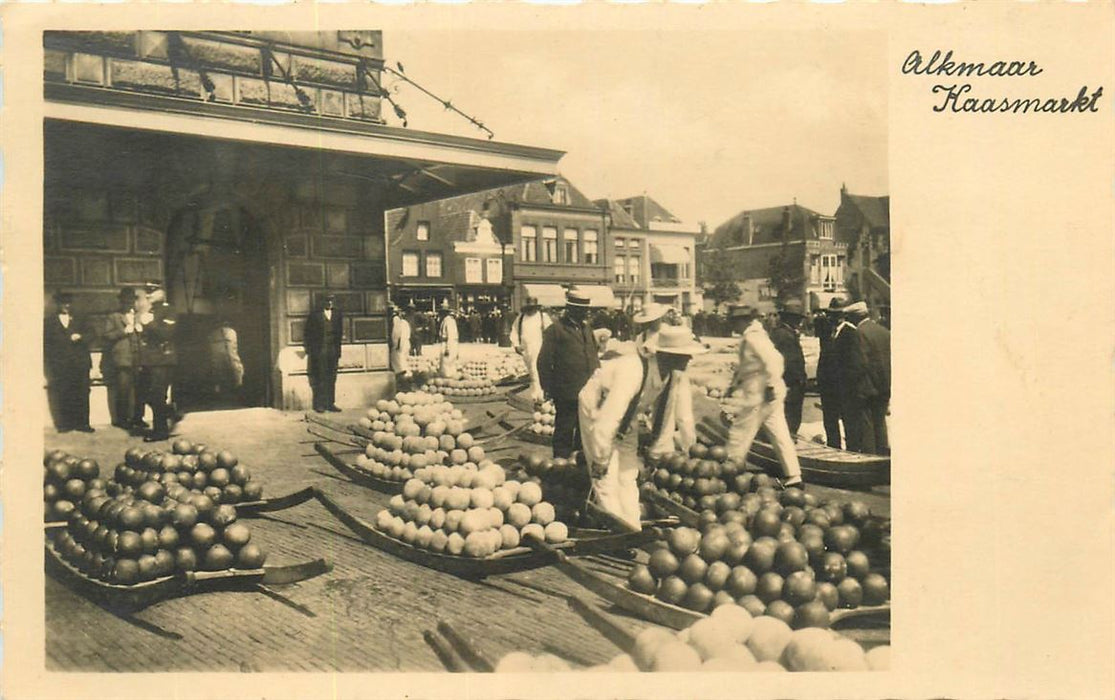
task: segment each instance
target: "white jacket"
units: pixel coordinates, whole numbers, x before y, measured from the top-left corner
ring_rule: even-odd
[[[409,373],[409,357],[411,346],[411,328],[409,322],[401,316],[395,318],[393,322],[391,336],[390,362],[392,370],[396,373]]]
[[[442,354],[451,360],[456,360],[459,353],[459,337],[456,319],[452,315],[448,315],[442,320],[439,331],[439,338],[445,345]]]
[[[775,401],[785,400],[786,387],[782,377],[784,369],[784,360],[781,354],[773,344],[759,320],[754,320],[744,330],[739,349],[738,365],[733,381],[733,391],[732,400],[742,408],[750,408],[761,405],[766,402],[765,395],[767,386],[773,387]]]
[[[522,349],[527,353],[537,356],[542,346],[543,332],[552,322],[548,314],[543,311],[539,310],[537,312],[529,314],[520,313],[512,325],[511,340],[513,347]]]
[[[608,347],[617,349],[616,354],[606,354],[600,366],[589,379],[579,394],[579,418],[583,449],[590,464],[605,464],[610,461],[621,422],[631,403],[639,392],[643,382],[643,368],[641,360],[630,344],[613,343]],[[634,429],[634,420],[629,429]]]

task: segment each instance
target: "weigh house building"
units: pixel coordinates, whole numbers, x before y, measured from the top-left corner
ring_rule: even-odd
[[[115,309],[118,289],[151,281],[163,282],[178,315],[180,363],[173,397],[183,410],[199,410],[213,404],[205,389],[205,337],[220,319],[228,319],[237,331],[246,376],[241,404],[299,409],[310,404],[301,339],[306,316],[325,293],[334,293],[346,317],[337,402],[343,407],[361,406],[393,389],[387,360],[385,211],[393,208],[555,175],[560,151],[385,126],[380,95],[384,37],[380,31],[286,32],[47,32],[44,37],[44,296],[59,290],[73,292],[75,313],[96,323]],[[108,421],[103,386],[90,399],[95,423]]]

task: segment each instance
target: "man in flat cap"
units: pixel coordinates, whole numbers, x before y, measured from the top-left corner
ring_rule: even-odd
[[[744,462],[759,429],[764,426],[770,435],[783,470],[783,485],[801,487],[803,483],[794,440],[787,425],[784,412],[786,389],[782,356],[774,346],[762,324],[754,307],[741,306],[733,309],[731,315],[734,328],[742,332],[737,368],[729,395],[724,404],[733,414],[727,447],[729,456],[740,464]]]
[[[804,317],[804,306],[799,299],[788,299],[780,305],[776,324],[769,334],[770,339],[783,357],[784,365],[783,380],[788,388],[784,406],[787,425],[791,434],[796,434],[801,424],[806,380],[805,361],[800,339],[799,329]]]
[[[303,345],[307,359],[307,371],[312,393],[313,410],[319,413],[326,411],[337,412],[341,410],[335,403],[335,387],[343,335],[343,313],[336,305],[336,296],[329,292],[322,299],[319,306],[307,319],[304,331]]]
[[[553,456],[565,458],[581,448],[578,424],[578,395],[594,371],[599,367],[598,348],[593,332],[586,320],[591,300],[575,287],[566,292],[566,307],[560,318],[545,330],[537,364],[539,379],[543,391],[554,400],[555,418],[553,441]]]
[[[48,389],[48,399],[55,428],[61,433],[77,430],[83,432],[94,432],[89,423],[89,402],[91,361],[88,341],[83,328],[72,312],[73,297],[70,293],[60,292],[53,296],[57,310],[45,319],[43,340],[44,364]]]

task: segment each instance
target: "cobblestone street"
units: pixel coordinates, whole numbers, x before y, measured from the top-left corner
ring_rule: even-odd
[[[334,563],[332,572],[303,582],[270,587],[275,596],[252,592],[213,592],[165,601],[127,617],[114,614],[48,577],[46,581],[46,653],[50,669],[72,671],[299,671],[443,671],[443,665],[421,636],[443,619],[473,638],[493,659],[515,650],[552,653],[581,666],[605,662],[617,654],[616,648],[567,607],[567,595],[594,596],[553,569],[539,569],[473,582],[422,567],[377,550],[355,537],[315,500],[250,521],[254,539],[268,551],[268,564],[289,564],[324,556]],[[177,433],[191,440],[234,451],[264,485],[264,497],[284,494],[314,485],[369,522],[389,497],[353,484],[335,472],[315,451],[303,415],[265,408],[191,414],[180,424]],[[93,434],[46,432],[45,445],[98,459],[103,471],[112,469],[127,448],[139,441],[113,428],[101,427]],[[878,494],[860,494],[878,514],[889,514],[889,498]],[[636,631],[647,624],[618,613],[616,617]],[[465,412],[478,418],[488,406],[470,405]],[[349,411],[336,417],[339,422],[352,422],[359,414]],[[538,445],[515,445],[527,451],[549,452]],[[812,487],[821,498],[834,492],[822,487]]]

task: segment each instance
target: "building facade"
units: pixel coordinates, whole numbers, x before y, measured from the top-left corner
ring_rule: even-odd
[[[836,236],[835,218],[795,204],[791,205],[744,211],[716,228],[701,254],[701,283],[708,288],[721,280],[734,281],[742,291],[738,299],[725,301],[753,305],[766,313],[775,310],[780,291],[784,296],[802,299],[807,312],[826,306],[833,296],[846,296],[845,277],[848,264],[848,245]],[[771,278],[774,273],[781,275],[781,281]]]
[[[848,252],[848,286],[858,298],[866,301],[873,310],[890,305],[890,245],[889,196],[867,196],[850,194],[844,185],[841,190],[841,202],[835,216],[835,222],[838,238],[846,243]]]
[[[650,197],[642,195],[613,201],[601,200],[597,203],[609,212],[613,223],[609,243],[613,260],[613,287],[617,294],[629,299],[636,308],[651,302],[667,304],[684,313],[694,313],[702,307],[702,294],[696,283],[696,244],[701,228],[683,222]]]
[[[561,152],[387,127],[380,117],[379,81],[384,55],[381,32],[130,32],[48,32],[44,37],[44,293],[73,292],[76,312],[95,328],[115,307],[118,288],[156,281],[164,284],[179,316],[180,358],[174,398],[185,410],[204,406],[205,335],[224,318],[238,331],[245,372],[244,404],[300,409],[310,403],[301,340],[306,317],[326,293],[333,293],[346,316],[338,390],[339,405],[361,406],[391,390],[392,374],[387,371],[386,314],[388,291],[385,210],[552,175]]]
[[[487,304],[504,304],[517,311],[529,295],[547,306],[564,306],[564,285],[577,284],[594,298],[595,305],[614,306],[612,291],[607,284],[607,261],[605,247],[607,224],[606,215],[564,178],[553,177],[391,211],[386,215],[392,298],[403,304],[415,300],[440,303],[442,298],[463,312]],[[444,272],[438,279],[427,274],[426,262],[434,255]]]

